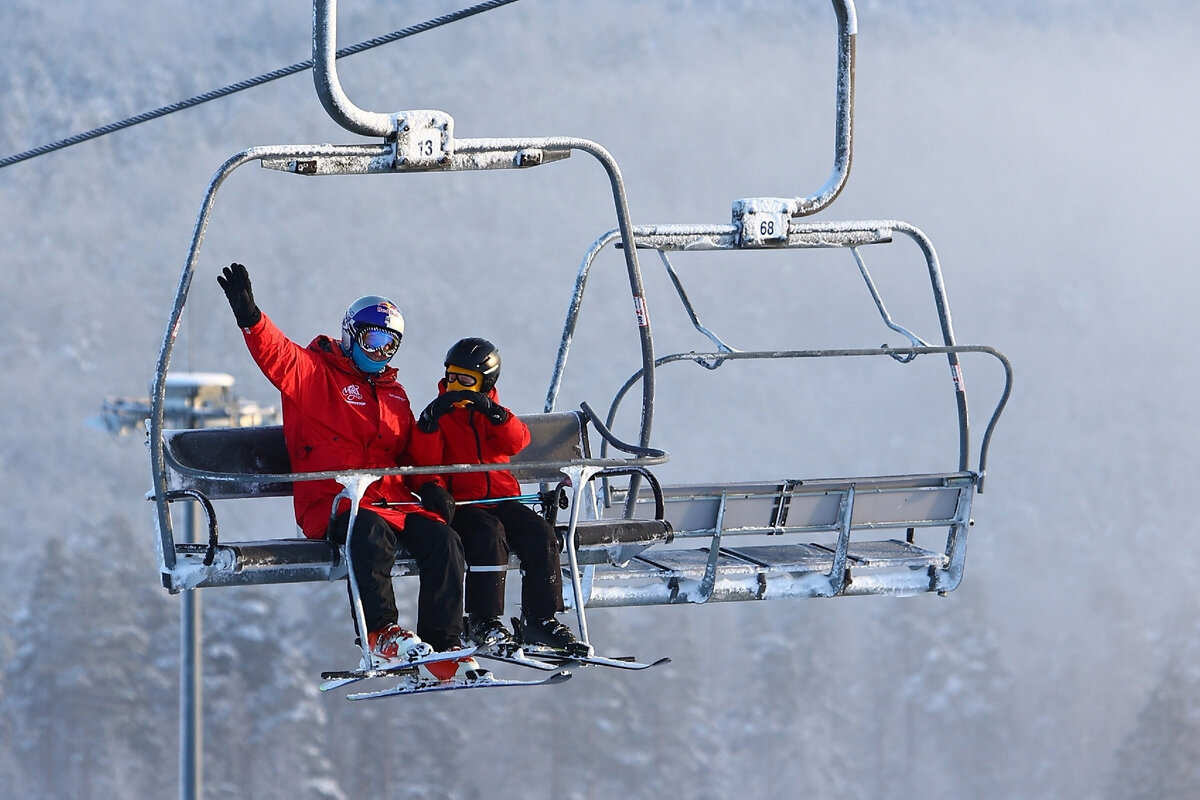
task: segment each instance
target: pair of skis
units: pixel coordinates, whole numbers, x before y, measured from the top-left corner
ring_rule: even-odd
[[[509,646],[479,648],[474,646],[448,652],[434,653],[399,666],[387,668],[323,672],[320,690],[327,691],[361,681],[377,678],[400,678],[400,683],[381,690],[351,693],[346,699],[359,700],[420,693],[463,689],[550,685],[563,683],[572,677],[569,667],[594,665],[629,670],[642,670],[668,663],[670,659],[665,657],[651,663],[642,663],[630,658],[611,658],[593,655],[573,654],[566,651],[539,645]],[[553,673],[543,678],[526,680],[498,678],[485,669],[472,676],[435,682],[419,678],[419,667],[423,664],[475,656]]]

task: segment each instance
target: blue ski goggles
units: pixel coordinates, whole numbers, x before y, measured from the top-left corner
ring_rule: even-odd
[[[394,356],[400,344],[401,336],[395,332],[384,328],[368,327],[361,327],[357,332],[355,339],[365,355],[374,362],[386,362]]]

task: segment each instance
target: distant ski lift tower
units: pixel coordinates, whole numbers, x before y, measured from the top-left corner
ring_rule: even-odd
[[[168,373],[165,382],[164,416],[173,428],[203,428],[256,426],[276,421],[276,410],[251,401],[240,401],[232,394],[233,376],[223,373]],[[180,729],[180,800],[197,800],[202,796],[203,734],[201,707],[201,683],[202,665],[200,596],[194,592],[185,592],[181,600]],[[150,398],[108,398],[104,403],[99,417],[89,422],[117,436],[145,429],[152,408]],[[194,503],[185,503],[183,509],[183,540],[189,543],[198,543]]]

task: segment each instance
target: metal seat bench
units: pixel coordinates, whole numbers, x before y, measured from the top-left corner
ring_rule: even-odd
[[[924,592],[948,592],[957,587],[962,578],[972,499],[978,487],[978,473],[965,471],[933,474],[662,487],[666,517],[674,532],[674,544],[642,552],[623,565],[602,565],[584,570],[583,596],[588,607],[645,605],[871,594],[909,595]],[[624,504],[623,492],[613,491],[612,509]],[[638,496],[638,505],[653,502],[648,492]],[[922,535],[939,541],[917,543]]]
[[[162,581],[171,592],[202,587],[340,579],[346,575],[346,565],[337,546],[325,541],[302,538],[262,538],[251,541],[221,541],[213,500],[290,496],[295,481],[338,477],[333,473],[292,473],[281,426],[164,430],[164,456],[169,500],[194,500],[204,508],[208,521],[207,542],[173,542],[173,554]],[[459,472],[509,468],[521,483],[557,487],[563,482],[565,469],[585,467],[597,476],[634,469],[652,479],[646,467],[666,460],[666,454],[641,454],[631,458],[591,459],[587,413],[571,411],[521,416],[531,430],[531,443],[507,465],[457,466],[374,470],[371,474]],[[574,535],[577,564],[620,564],[655,543],[670,541],[673,531],[660,513],[645,519],[591,518],[576,514]],[[399,553],[394,575],[416,574],[416,563],[403,551]],[[569,540],[568,522],[556,526],[564,540]]]

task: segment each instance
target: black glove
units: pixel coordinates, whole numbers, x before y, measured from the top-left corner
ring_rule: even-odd
[[[239,263],[233,263],[228,267],[223,269],[222,274],[217,276],[217,281],[224,291],[235,316],[235,321],[240,328],[251,328],[261,319],[262,313],[255,303],[247,269]]]
[[[438,420],[453,409],[454,403],[465,399],[465,395],[471,393],[460,391],[442,393],[422,411],[417,421],[417,428],[424,433],[433,433],[438,427]]]
[[[455,501],[449,491],[434,481],[427,481],[416,491],[421,500],[421,504],[424,509],[435,512],[443,518],[448,525],[452,521],[455,509]]]
[[[510,414],[506,408],[490,399],[487,395],[477,392],[463,392],[467,397],[463,398],[477,411],[485,416],[495,425],[501,424],[509,418]]]

